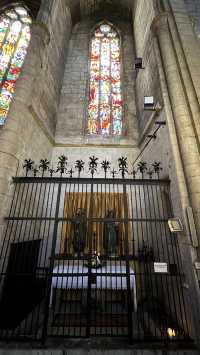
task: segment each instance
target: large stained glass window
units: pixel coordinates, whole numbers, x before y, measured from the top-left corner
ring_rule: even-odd
[[[26,9],[20,6],[16,6],[15,8],[9,9],[4,12],[3,15],[0,15],[0,125],[4,124],[7,116],[12,98],[15,90],[16,82],[19,76],[26,54],[27,50],[30,40],[30,31],[31,19]]]
[[[87,129],[87,133],[91,135],[114,136],[122,134],[122,127],[123,105],[121,85],[121,66],[120,43],[120,39],[118,34],[114,28],[109,24],[103,22],[95,31],[91,41],[90,66],[90,76],[89,99],[88,110]]]

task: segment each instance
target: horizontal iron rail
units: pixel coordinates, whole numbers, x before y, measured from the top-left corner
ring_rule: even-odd
[[[84,260],[90,260],[93,255],[94,254],[87,254],[83,256],[78,256],[78,259],[75,259],[74,255],[70,254],[58,254],[60,255],[55,254],[54,259],[55,260],[75,260],[79,262],[79,261]],[[115,261],[138,260],[138,257],[135,256],[131,254],[127,255],[124,255],[126,256],[121,255],[117,257],[113,258],[108,256],[109,255],[101,255],[101,261]]]
[[[11,277],[18,276],[36,276],[45,277],[50,274],[54,277],[64,277],[66,276],[71,277],[75,277],[80,276],[78,277],[87,276],[90,274],[87,272],[68,272],[64,272],[56,273],[58,272],[52,273],[48,271],[50,270],[46,270],[43,274],[37,272],[35,273],[23,273],[17,272],[13,273],[9,272],[0,273],[1,278],[2,277],[7,276]],[[124,277],[128,275],[124,272],[110,272],[112,273],[106,272],[101,272],[97,271],[100,270],[99,268],[95,269],[96,268],[91,268],[92,270],[92,275],[103,276],[111,276]],[[166,272],[162,272],[158,273],[153,271],[149,271],[148,274],[149,275],[157,277],[164,276],[172,278],[173,277],[185,277],[185,274],[181,272],[177,272],[174,276],[170,272],[164,273]],[[147,275],[147,272],[138,272],[130,271],[128,274],[129,275],[142,276]]]
[[[10,221],[19,221],[23,220],[28,221],[26,220],[37,221],[55,221],[55,220],[59,222],[60,221],[69,221],[73,222],[74,220],[74,218],[56,218],[58,219],[51,217],[53,218],[47,217],[16,217],[12,216],[14,217],[5,217],[5,220]],[[168,219],[164,218],[157,219],[153,218],[143,219],[145,218],[132,218],[134,219],[128,218],[114,218],[115,222],[159,222],[168,222]],[[112,219],[106,219],[102,217],[103,218],[86,218],[85,221],[99,222],[109,222],[114,220]]]
[[[66,183],[91,184],[105,184],[103,183],[110,184],[121,184],[142,185],[158,185],[160,184],[165,185],[169,185],[171,180],[167,179],[132,179],[134,178],[127,179],[117,178],[113,179],[107,178],[109,179],[101,178],[77,178],[57,177],[13,177],[13,182],[16,183]]]
[[[91,269],[95,271],[94,272],[92,271],[92,275],[102,276],[112,277],[113,276],[122,277],[126,277],[127,275],[127,273],[123,272],[121,273],[120,271],[119,273],[115,272],[110,273],[108,272],[98,272],[96,271],[100,269]],[[64,272],[62,273],[52,273],[53,277],[61,277],[65,276],[72,277],[80,277],[87,276],[91,275],[91,273],[90,272],[74,273],[70,273]],[[135,275],[134,273],[130,274],[131,275]]]

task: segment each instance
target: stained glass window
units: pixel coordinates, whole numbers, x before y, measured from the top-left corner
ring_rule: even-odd
[[[103,22],[95,31],[91,41],[90,66],[90,76],[89,99],[88,110],[87,129],[87,133],[91,135],[114,135],[114,136],[122,134],[122,127],[123,105],[121,83],[121,66],[120,43],[120,39],[116,30],[109,24]]]
[[[0,125],[4,124],[7,116],[12,98],[15,90],[16,82],[20,74],[21,68],[23,64],[27,51],[28,46],[30,41],[30,31],[31,19],[26,9],[20,6],[4,11],[4,14],[0,16]]]

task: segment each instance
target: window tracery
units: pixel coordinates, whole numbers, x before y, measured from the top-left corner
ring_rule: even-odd
[[[87,129],[87,133],[91,135],[114,136],[118,136],[122,134],[122,128],[123,106],[121,82],[121,61],[120,38],[114,27],[106,23],[102,23],[95,31],[91,40],[90,65],[90,75],[89,98],[88,110]]]
[[[20,6],[16,6],[15,8],[9,9],[4,12],[0,17],[0,125],[4,125],[6,118],[8,114],[13,95],[15,91],[16,82],[20,74],[21,70],[27,51],[28,46],[30,41],[30,26],[32,21],[27,11],[24,7]]]

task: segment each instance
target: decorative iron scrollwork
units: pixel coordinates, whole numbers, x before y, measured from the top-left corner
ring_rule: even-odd
[[[155,161],[152,165],[154,169],[154,171],[157,175],[159,178],[160,171],[162,171],[163,170],[161,166],[161,162],[159,162]]]
[[[123,180],[125,178],[125,174],[128,173],[128,168],[127,157],[123,157],[122,155],[122,157],[118,159],[119,167],[119,171],[121,172]]]
[[[92,178],[93,178],[95,172],[97,172],[97,170],[98,162],[97,164],[98,158],[94,156],[90,157],[89,158],[89,170],[91,174]]]
[[[111,165],[109,161],[105,160],[101,162],[101,166],[104,171],[105,175],[105,180],[107,177],[107,172],[110,168]]]
[[[85,164],[83,160],[76,160],[75,165],[75,169],[79,170],[78,171],[78,178],[80,178],[80,175],[83,170],[84,170],[84,166]]]
[[[34,167],[33,168],[34,162],[34,161],[30,159],[25,159],[23,167],[24,170],[25,168],[26,174],[27,177],[29,171],[32,171]]]
[[[150,179],[152,179],[154,172],[154,171],[150,169],[147,171],[147,175],[148,175]]]
[[[134,180],[136,177],[137,171],[138,170],[134,169],[134,166],[133,169],[131,173],[131,174],[133,177]]]
[[[58,161],[57,168],[56,172],[60,172],[61,176],[67,171],[67,164],[68,158],[63,155],[59,157],[58,156]]]
[[[147,171],[147,163],[142,161],[137,164],[138,165],[138,169],[142,175],[143,178],[145,171]]]
[[[50,177],[53,177],[53,174],[55,173],[55,169],[54,171],[53,167],[49,169]]]
[[[161,162],[156,161],[152,164],[147,165],[147,162],[141,161],[137,164],[137,169],[132,163],[132,171],[129,172],[128,167],[128,158],[123,156],[118,159],[118,171],[113,167],[111,167],[111,162],[105,159],[106,160],[101,161],[100,167],[104,172],[104,178],[108,180],[108,171],[110,171],[111,178],[115,179],[119,170],[122,180],[127,175],[128,178],[133,177],[131,178],[136,179],[138,173],[142,175],[142,179],[144,179],[144,175],[146,176],[145,178],[153,179],[154,173],[157,179],[159,178],[160,171],[162,171]],[[72,168],[67,169],[68,163],[68,158],[62,154],[58,159],[57,166],[55,170],[52,165],[50,169],[50,161],[47,159],[41,159],[38,165],[34,165],[34,161],[30,159],[26,159],[24,162],[23,167],[26,173],[26,178],[31,171],[33,176],[37,177],[39,172],[41,173],[41,177],[47,177],[47,173],[52,179],[53,175],[56,177],[56,173],[60,173],[61,178],[66,173],[70,178],[74,178],[74,170],[76,169],[78,173],[78,178],[81,178],[81,173],[84,169],[85,162],[80,159],[75,161],[75,165],[71,164]],[[98,162],[99,158],[92,155],[89,159],[88,166],[89,164],[89,172],[93,178],[95,173],[98,173]],[[73,166],[76,168],[73,170]]]
[[[116,174],[117,176],[117,172],[114,168],[111,172],[112,178],[115,179]]]
[[[42,172],[42,176],[43,176],[45,172],[49,170],[49,168],[50,162],[46,159],[41,159],[40,162],[39,166],[39,170],[43,171]]]
[[[38,172],[39,172],[39,170],[36,165],[33,170],[34,177],[36,177]]]
[[[72,178],[73,178],[73,176],[74,172],[72,168],[67,172],[69,173],[69,177]]]

